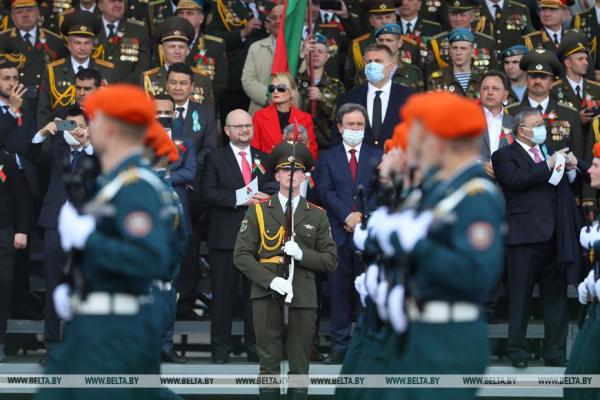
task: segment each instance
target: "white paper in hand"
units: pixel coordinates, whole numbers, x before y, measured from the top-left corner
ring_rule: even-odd
[[[258,178],[254,178],[249,184],[241,188],[236,190],[236,205],[239,206],[244,204],[248,202],[248,200],[258,192]]]

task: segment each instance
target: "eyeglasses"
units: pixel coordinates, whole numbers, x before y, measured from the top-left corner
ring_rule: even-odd
[[[227,125],[227,127],[233,128],[237,130],[248,129],[248,130],[253,129],[253,125],[249,124],[243,124],[239,125]]]
[[[271,93],[275,92],[276,90],[281,93],[283,93],[287,91],[288,89],[286,85],[285,84],[281,84],[275,85],[272,84],[268,86],[268,92]]]

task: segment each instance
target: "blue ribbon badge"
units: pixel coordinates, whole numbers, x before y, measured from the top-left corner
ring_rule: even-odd
[[[197,111],[193,111],[192,116],[193,122],[193,126],[192,128],[195,133],[197,133],[200,131],[201,127],[199,120],[199,116]]]

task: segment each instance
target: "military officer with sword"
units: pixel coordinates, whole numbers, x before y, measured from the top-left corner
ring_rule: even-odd
[[[335,270],[337,263],[337,252],[325,211],[302,198],[299,193],[301,183],[306,179],[305,172],[310,171],[314,161],[307,147],[301,143],[282,142],[270,154],[269,164],[280,186],[279,192],[250,208],[241,224],[234,251],[235,266],[252,281],[251,296],[257,352],[260,358],[260,375],[279,375],[284,345],[288,355],[290,375],[308,375],[309,357],[315,329],[317,303],[315,277],[317,271],[329,272]],[[287,399],[306,399],[307,383],[288,388]],[[280,399],[280,389],[277,387],[259,387],[260,400]]]

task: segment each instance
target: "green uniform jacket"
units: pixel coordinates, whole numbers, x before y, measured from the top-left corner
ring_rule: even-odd
[[[193,66],[212,81],[212,86],[217,100],[226,87],[228,76],[227,50],[226,45],[223,39],[212,35],[198,34],[191,46],[191,50],[186,60],[187,64]]]
[[[267,236],[272,237],[277,236],[277,232],[285,225],[285,217],[277,195],[249,208],[241,225],[234,251],[234,265],[252,282],[251,299],[263,298],[274,293],[268,286],[275,277],[283,277],[283,265],[275,263],[259,263],[259,259],[265,259],[284,254],[281,248],[285,242],[282,234],[280,240],[269,240]],[[331,231],[325,211],[301,198],[294,214],[294,223],[295,239],[304,254],[301,262],[295,262],[295,271],[293,279],[293,299],[290,306],[294,308],[317,308],[315,277],[314,271],[331,272],[337,267],[337,248],[331,236]],[[264,242],[261,247],[261,231],[257,214],[258,208],[263,214],[264,229],[263,236]]]
[[[142,78],[141,82],[146,92],[154,96],[162,93],[166,93],[166,88],[167,72],[166,67],[157,67],[144,72]],[[214,95],[210,78],[202,75],[199,69],[193,66],[192,70],[194,73],[194,88],[191,97],[191,99],[200,104],[214,104]]]
[[[75,104],[76,100],[74,84],[75,76],[70,55],[69,57],[57,60],[47,65],[43,75],[42,82],[40,88],[37,116],[38,127],[40,128],[46,125],[57,111],[68,107]],[[88,68],[95,69],[99,71],[104,85],[116,82],[114,71],[114,65],[108,61],[90,59]]]
[[[417,20],[416,26],[412,27],[412,33],[407,35],[415,37],[420,37],[423,42],[427,42],[430,38],[442,32],[442,29],[440,23],[427,19],[422,18],[419,16]]]
[[[462,87],[453,74],[451,65],[441,70],[432,73],[428,81],[428,90],[442,90],[454,92],[474,99],[479,98],[479,89],[481,82],[482,73],[478,70],[472,67],[472,71],[466,92]]]
[[[531,19],[527,7],[519,2],[508,0],[503,6],[500,20],[496,22],[489,12],[487,5],[483,4],[478,10],[478,16],[473,24],[473,29],[478,32],[494,37],[496,44],[496,50],[500,52],[514,45],[523,44],[523,36],[533,31]]]
[[[174,15],[174,12],[171,4],[171,0],[149,0],[147,5],[148,17],[148,21],[150,33],[154,39],[156,36],[156,31],[158,26],[167,18]],[[144,8],[143,6],[140,7]]]
[[[137,21],[142,22],[146,24],[145,26],[149,26],[148,3],[151,1],[147,0],[127,0],[126,4],[125,17],[128,19],[132,18]]]
[[[523,36],[523,40],[525,45],[531,50],[539,48],[543,48],[551,51],[556,54],[558,47],[554,42],[552,38],[549,37],[545,29],[541,29],[541,30],[533,32]],[[564,28],[561,33],[562,38],[569,30]]]
[[[559,80],[554,83],[551,90],[551,95],[559,104],[564,105],[581,110],[589,106],[589,108],[600,107],[600,82],[584,79],[582,87],[582,98],[578,98],[576,94],[569,83],[566,79],[562,80]]]
[[[588,39],[592,55],[596,63],[596,70],[600,69],[598,66],[599,57],[598,56],[598,41],[600,37],[600,24],[596,16],[596,10],[593,6],[590,10],[581,13],[574,16],[571,27],[586,35]]]
[[[342,24],[337,22],[325,23],[321,23],[320,16],[318,20],[315,24],[315,28],[313,34],[318,32],[328,38],[328,46],[330,53],[329,58],[325,66],[325,70],[330,77],[341,79],[343,68],[343,63],[346,58],[349,45],[349,41],[348,36]]]
[[[98,44],[94,52],[93,57],[97,60],[105,60],[113,63],[117,82],[121,82],[133,84],[139,84],[141,74],[150,67],[151,53],[148,31],[144,24],[134,19],[126,20],[121,20],[117,28],[115,36],[109,42],[104,27],[97,37]]]

